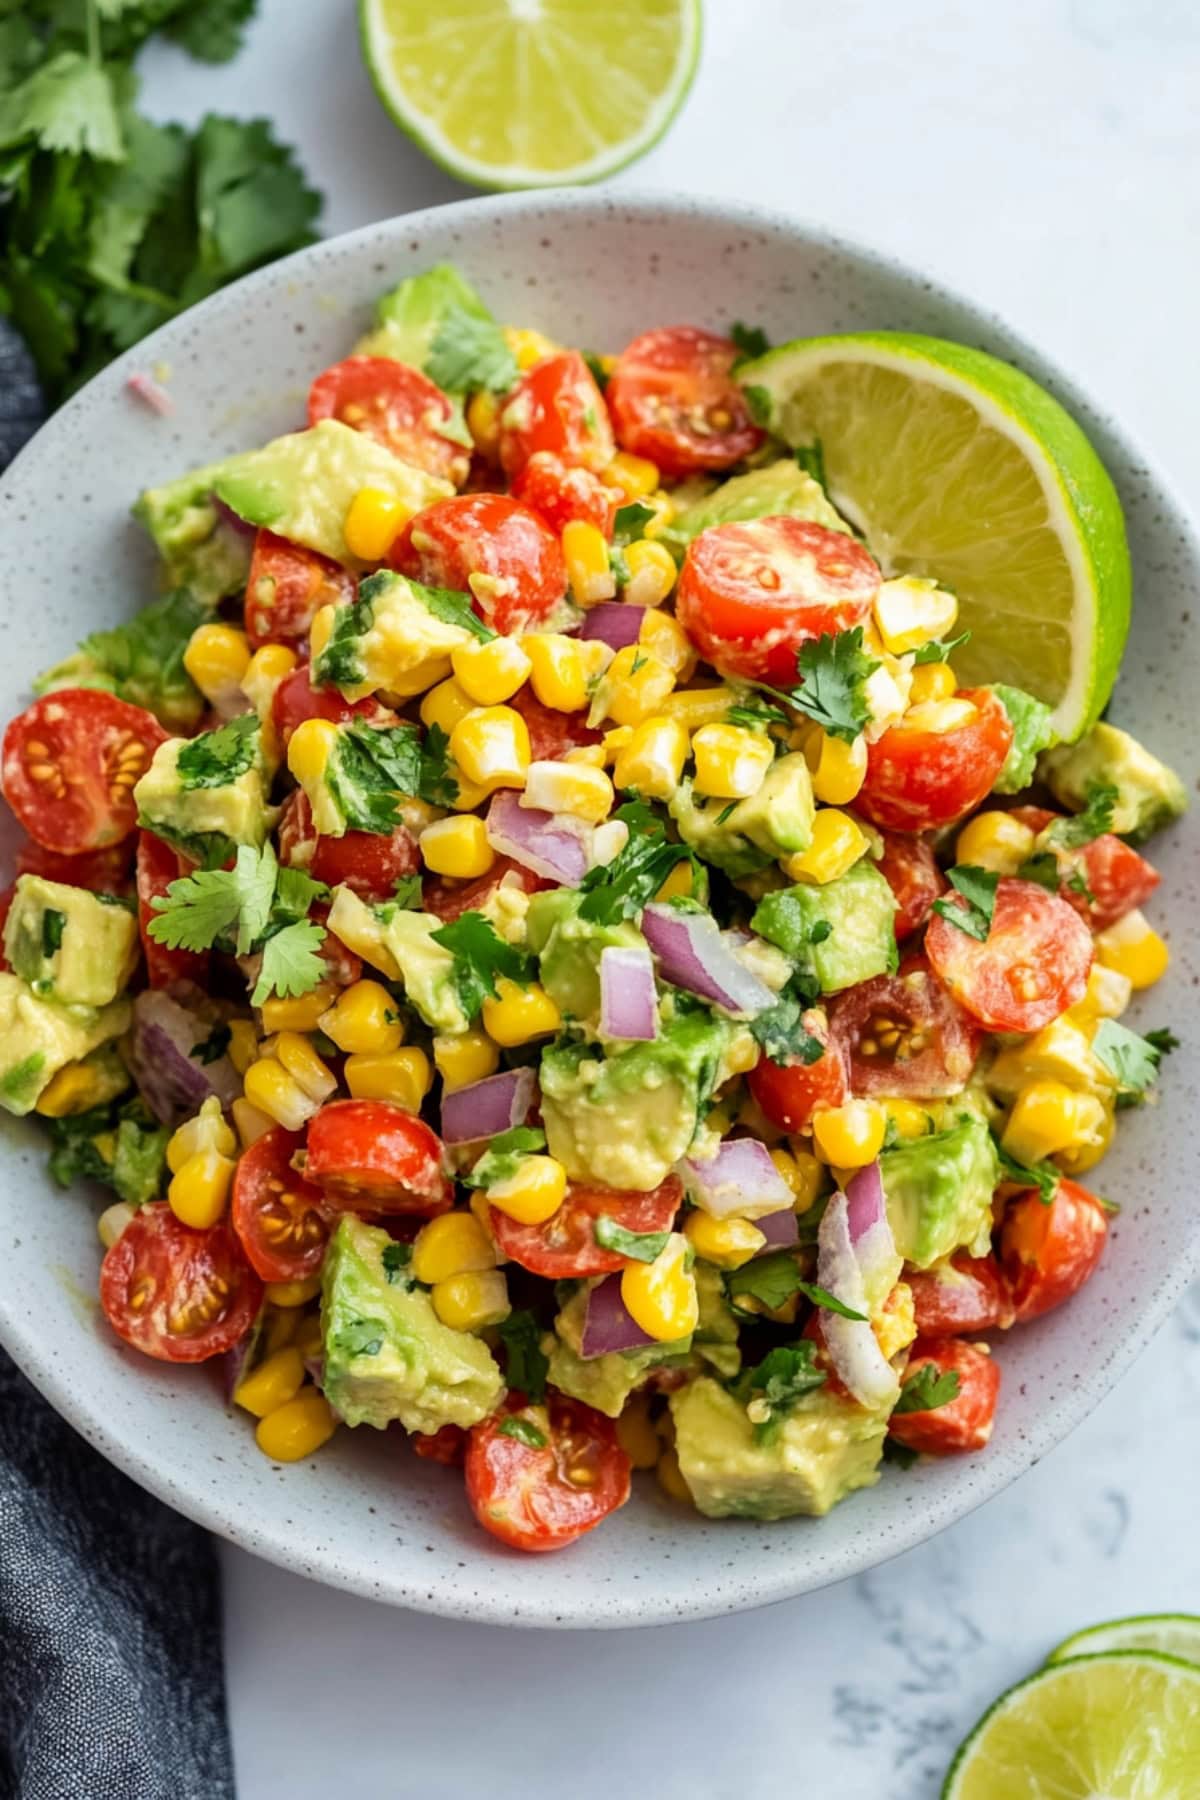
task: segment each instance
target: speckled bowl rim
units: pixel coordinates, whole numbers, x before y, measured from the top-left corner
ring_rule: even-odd
[[[31,1382],[89,1443],[139,1484],[200,1525],[280,1567],[352,1593],[452,1619],[528,1627],[615,1628],[701,1619],[778,1603],[873,1568],[921,1544],[1002,1491],[1057,1445],[1089,1415],[1157,1333],[1200,1268],[1200,1210],[1149,1305],[1117,1334],[1051,1415],[1032,1423],[1006,1458],[969,1460],[970,1476],[943,1492],[926,1492],[882,1543],[866,1530],[840,1556],[813,1570],[801,1552],[749,1563],[733,1598],[717,1598],[700,1580],[683,1602],[667,1606],[644,1587],[614,1593],[611,1584],[582,1603],[571,1597],[557,1610],[538,1604],[511,1609],[490,1595],[470,1596],[389,1577],[324,1550],[315,1553],[290,1539],[284,1526],[262,1529],[238,1514],[235,1494],[223,1505],[155,1459],[154,1448],[111,1433],[72,1392],[68,1373],[55,1366],[38,1337],[18,1320],[0,1279],[0,1342]],[[1191,513],[1127,430],[1116,425],[1067,374],[997,316],[941,279],[839,233],[751,203],[704,198],[677,191],[623,191],[581,188],[475,198],[399,216],[326,240],[240,280],[155,332],[102,371],[36,435],[39,444],[99,386],[120,387],[134,370],[170,356],[181,335],[229,306],[231,296],[259,298],[330,249],[413,238],[425,229],[460,222],[469,229],[498,215],[551,214],[658,219],[788,235],[804,248],[850,258],[874,273],[924,290],[977,323],[989,340],[1052,389],[1096,437],[1107,438],[1169,507],[1185,541],[1200,562],[1200,535]],[[26,449],[0,480],[0,491],[22,468]],[[479,1556],[494,1554],[490,1541],[480,1539]],[[680,1546],[686,1551],[687,1521],[681,1521]]]

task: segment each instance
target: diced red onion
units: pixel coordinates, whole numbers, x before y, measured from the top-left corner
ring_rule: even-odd
[[[504,790],[494,794],[486,820],[488,841],[494,849],[550,881],[578,887],[588,869],[587,846],[577,830],[563,823],[557,815],[537,809],[522,807],[516,792]]]
[[[599,603],[588,610],[584,618],[580,634],[583,640],[600,640],[616,651],[637,643],[642,623],[647,615],[644,608],[628,603],[607,601]]]
[[[902,1267],[887,1214],[880,1164],[876,1161],[856,1173],[846,1186],[847,1217],[851,1241],[863,1280],[870,1310],[880,1307],[898,1278]]]
[[[638,1349],[654,1343],[653,1339],[638,1326],[626,1308],[621,1296],[621,1274],[616,1272],[606,1277],[590,1290],[587,1301],[581,1345],[581,1356],[586,1359],[609,1353]]]
[[[134,1027],[129,1063],[144,1100],[161,1123],[172,1127],[195,1114],[204,1100],[215,1094],[225,1108],[241,1093],[241,1080],[226,1054],[205,1064],[190,1053],[212,1035],[213,1024],[185,1007],[162,990],[144,990],[134,1001]]]
[[[697,1206],[714,1218],[744,1217],[756,1220],[793,1206],[792,1193],[773,1162],[765,1145],[756,1138],[745,1137],[723,1141],[714,1157],[706,1161],[686,1159],[678,1166],[690,1197]]]
[[[664,904],[651,903],[643,910],[642,930],[659,960],[666,979],[738,1016],[753,1016],[773,1005],[777,996],[740,963],[723,941],[715,920],[707,913],[688,913]]]
[[[602,950],[600,960],[601,1013],[600,1024],[601,1035],[608,1038],[646,1041],[655,1039],[658,1034],[657,998],[653,965],[649,951],[636,947],[607,946]]]
[[[128,376],[126,385],[130,392],[152,410],[162,416],[168,416],[173,410],[173,401],[164,388],[149,375],[140,371]]]
[[[844,1318],[827,1309],[820,1314],[821,1331],[835,1371],[853,1397],[866,1407],[879,1408],[892,1404],[899,1393],[899,1380],[881,1350],[868,1320]],[[817,1282],[845,1306],[865,1316],[870,1310],[866,1288],[851,1236],[847,1194],[838,1191],[830,1198],[818,1230]]]
[[[237,536],[251,538],[256,536],[258,527],[242,518],[226,501],[214,493],[211,497],[219,521],[230,529]]]
[[[756,1219],[755,1223],[766,1239],[764,1249],[756,1254],[763,1254],[794,1247],[798,1240],[798,1218],[792,1206],[782,1210]]]
[[[496,1136],[525,1121],[535,1094],[535,1075],[531,1068],[502,1072],[444,1094],[441,1111],[442,1136],[447,1145],[477,1142]]]

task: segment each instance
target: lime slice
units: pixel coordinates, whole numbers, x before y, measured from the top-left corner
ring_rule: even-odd
[[[360,0],[360,23],[365,59],[380,98],[396,122],[439,164],[459,179],[486,188],[523,188],[594,181],[613,173],[646,151],[664,132],[691,86],[701,39],[700,0],[438,0]]]
[[[1113,1652],[1077,1658],[1048,1667],[1001,1695],[960,1748],[942,1790],[942,1800],[1194,1800],[1200,1792],[1200,1669],[1176,1659],[1145,1652]]]
[[[931,337],[881,332],[794,341],[739,369],[742,384],[767,390],[772,428],[792,446],[820,440],[832,501],[858,525],[887,573],[934,576],[960,599],[960,623],[973,637],[953,658],[963,682],[998,681],[1025,688],[1052,706],[1058,736],[1074,740],[1096,719],[1110,694],[1128,629],[1131,579],[1123,517],[1113,484],[1081,429],[1055,400],[1027,376],[985,353]]]
[[[1173,1656],[1200,1666],[1200,1616],[1185,1614],[1159,1614],[1135,1616],[1099,1624],[1076,1633],[1055,1648],[1046,1659],[1049,1665],[1080,1656],[1120,1650],[1145,1650]]]

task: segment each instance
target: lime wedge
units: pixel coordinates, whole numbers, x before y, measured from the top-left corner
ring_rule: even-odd
[[[1145,1650],[1172,1656],[1200,1666],[1200,1616],[1185,1614],[1159,1614],[1135,1616],[1099,1624],[1076,1633],[1055,1648],[1046,1659],[1049,1665],[1080,1656],[1120,1650]]]
[[[932,575],[959,597],[960,623],[973,637],[953,658],[963,682],[998,681],[1025,688],[1052,706],[1058,737],[1074,740],[1095,721],[1112,690],[1129,624],[1131,574],[1123,518],[1113,484],[1080,427],[1050,395],[1022,372],[984,353],[931,337],[881,332],[794,341],[739,369],[742,385],[759,388],[774,431],[794,446],[820,441],[832,501],[857,524],[888,575]]]
[[[701,39],[700,0],[438,0],[360,0],[360,23],[365,59],[380,98],[396,122],[439,164],[459,179],[486,188],[524,188],[593,181],[612,174],[645,152],[664,132],[691,86]]]
[[[1145,1652],[1114,1652],[1080,1657],[1048,1667],[1006,1692],[987,1712],[959,1750],[942,1790],[942,1800],[1194,1800],[1200,1792],[1200,1669],[1179,1660]]]

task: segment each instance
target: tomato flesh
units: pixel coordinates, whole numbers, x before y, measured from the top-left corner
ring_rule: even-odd
[[[926,934],[925,949],[936,974],[956,1000],[990,1031],[1033,1033],[1050,1022],[1083,997],[1094,954],[1091,934],[1075,910],[1034,882],[1005,877],[998,884],[988,938],[981,942],[941,915],[934,915]],[[956,907],[966,904],[956,899],[950,903]]]
[[[532,760],[562,760],[570,750],[601,742],[602,731],[588,726],[585,712],[565,712],[545,706],[527,683],[506,703],[523,716],[529,733]]]
[[[1017,1320],[1023,1323],[1041,1316],[1073,1296],[1096,1271],[1108,1233],[1108,1218],[1100,1199],[1078,1184],[1063,1177],[1049,1206],[1043,1203],[1035,1189],[1019,1196],[1008,1205],[1000,1233],[1000,1257],[1010,1286]]]
[[[797,1062],[782,1064],[763,1056],[746,1078],[752,1096],[771,1123],[787,1133],[805,1132],[810,1128],[814,1112],[820,1107],[838,1107],[847,1099],[849,1090],[845,1058],[840,1044],[831,1040],[829,1021],[820,1011],[812,1010],[802,1016],[805,1029],[825,1045],[824,1053],[812,1063]]]
[[[452,922],[465,912],[484,910],[487,902],[503,883],[531,895],[555,885],[509,858],[498,856],[491,870],[485,875],[466,881],[437,877],[426,880],[423,886],[422,903],[424,911],[435,915],[445,923]]]
[[[143,830],[138,833],[136,870],[139,932],[146,964],[148,984],[153,988],[165,988],[177,981],[188,980],[203,988],[207,987],[210,953],[170,948],[150,935],[149,926],[158,913],[152,902],[165,896],[170,885],[192,871],[194,866],[169,845],[150,832]]]
[[[547,451],[539,451],[532,456],[513,479],[511,490],[513,497],[536,513],[554,531],[560,534],[567,524],[577,520],[593,524],[608,538],[612,536],[619,497],[590,470],[581,466],[569,466],[559,457]]]
[[[224,1221],[206,1230],[194,1230],[181,1223],[164,1200],[142,1206],[102,1260],[99,1301],[116,1335],[150,1357],[171,1362],[198,1362],[225,1353],[241,1339],[252,1324],[262,1302],[262,1282],[247,1262],[231,1226]]]
[[[995,1359],[957,1337],[918,1339],[912,1347],[905,1376],[906,1383],[924,1367],[932,1364],[939,1375],[956,1372],[960,1381],[955,1398],[935,1409],[891,1415],[889,1435],[912,1450],[935,1455],[971,1452],[985,1447],[992,1433],[1000,1382],[1000,1371]]]
[[[1055,851],[1061,875],[1059,893],[1098,933],[1150,898],[1160,884],[1161,875],[1145,858],[1113,833],[1104,833],[1083,847]],[[1039,834],[1057,817],[1052,811],[1032,806],[1013,808],[1013,816]]]
[[[1014,1323],[1015,1311],[1007,1280],[995,1256],[973,1257],[961,1250],[938,1269],[907,1272],[904,1278],[912,1293],[916,1328],[922,1338],[976,1333],[992,1329],[1006,1329]]]
[[[122,895],[128,892],[134,851],[132,838],[128,838],[92,852],[65,854],[48,850],[30,839],[18,848],[15,865],[16,873],[38,875],[44,879],[82,888],[98,894]]]
[[[316,833],[309,801],[302,790],[297,790],[286,800],[279,828],[279,855],[284,864],[306,868],[313,878],[333,887],[344,884],[369,902],[392,898],[398,881],[420,869],[420,857],[416,840],[405,825],[398,825],[390,834],[348,831],[338,838]]]
[[[595,1219],[606,1214],[625,1230],[640,1233],[670,1230],[682,1200],[682,1183],[672,1174],[658,1188],[645,1192],[624,1192],[570,1182],[564,1202],[550,1219],[540,1224],[523,1224],[494,1207],[489,1209],[492,1233],[503,1255],[535,1274],[552,1280],[612,1273],[624,1267],[626,1258],[595,1243]]]
[[[409,1214],[431,1217],[449,1209],[453,1201],[453,1185],[445,1173],[442,1142],[425,1123],[392,1102],[349,1099],[328,1102],[308,1125],[305,1177],[321,1189],[326,1205],[336,1210]]]
[[[272,702],[272,721],[285,749],[297,725],[310,718],[322,718],[337,724],[347,724],[356,718],[375,725],[391,725],[398,722],[397,715],[372,696],[353,702],[347,701],[335,686],[314,686],[308,664],[302,663],[283,679],[275,691]]]
[[[896,903],[894,928],[897,941],[902,942],[921,928],[927,921],[934,901],[947,890],[948,884],[942,874],[931,846],[920,837],[883,831],[884,852],[876,866],[887,881]]]
[[[616,447],[605,401],[583,357],[576,351],[566,351],[542,359],[523,375],[506,399],[500,418],[499,455],[502,468],[511,478],[523,470],[536,453],[550,453],[565,463],[598,472],[611,463]]]
[[[947,992],[922,958],[913,958],[899,974],[878,976],[838,995],[830,1006],[830,1031],[847,1062],[850,1091],[859,1097],[888,1096],[923,1098],[947,1097],[960,1093],[968,1082],[980,1050],[983,1036],[974,1020]]]
[[[417,1457],[446,1466],[461,1466],[465,1460],[467,1444],[467,1434],[464,1429],[452,1424],[446,1424],[432,1434],[412,1433],[408,1441]]]
[[[1012,745],[1013,729],[1001,702],[987,689],[963,689],[956,698],[972,704],[972,716],[944,733],[912,728],[901,719],[869,747],[866,781],[854,805],[873,823],[885,829],[910,833],[935,829],[950,824],[978,806],[991,790]]]
[[[43,696],[9,723],[2,744],[2,785],[5,798],[28,835],[47,850],[74,855],[120,842],[135,830],[137,809],[131,791],[168,735],[149,712],[96,689],[66,689]]]
[[[651,330],[635,338],[620,356],[604,393],[621,448],[653,461],[664,474],[675,476],[727,468],[754,452],[765,436],[751,417],[744,394],[731,373],[740,352],[730,340],[688,325]]]
[[[465,1465],[467,1498],[480,1525],[511,1547],[535,1553],[565,1548],[627,1501],[631,1485],[631,1462],[616,1438],[615,1422],[581,1402],[550,1391],[544,1406],[527,1407],[519,1396],[510,1394],[499,1412],[470,1430]],[[532,1443],[502,1430],[504,1423],[519,1416],[533,1438]]]
[[[388,554],[388,565],[422,584],[471,593],[480,616],[502,635],[533,629],[545,621],[566,596],[566,568],[559,540],[538,515],[509,496],[481,493],[460,495],[437,502],[415,515],[404,528]]]
[[[458,486],[467,477],[471,450],[454,436],[454,407],[440,388],[419,369],[387,357],[353,355],[323,372],[310,388],[308,410],[309,426],[332,417],[381,443],[403,461]]]
[[[329,1235],[320,1190],[295,1172],[291,1159],[304,1148],[304,1136],[275,1127],[258,1139],[239,1158],[233,1186],[231,1221],[249,1263],[263,1282],[287,1282],[304,1279],[320,1269]]]
[[[347,571],[329,559],[262,528],[257,532],[245,594],[244,622],[248,640],[255,650],[268,642],[298,647],[306,646],[314,615],[326,604],[348,604],[354,597],[354,584]]]
[[[789,688],[797,681],[797,651],[809,640],[847,630],[865,620],[882,578],[878,567],[867,551],[851,536],[793,517],[771,517],[713,526],[699,534],[689,546],[679,578],[675,612],[702,656],[724,672]]]

